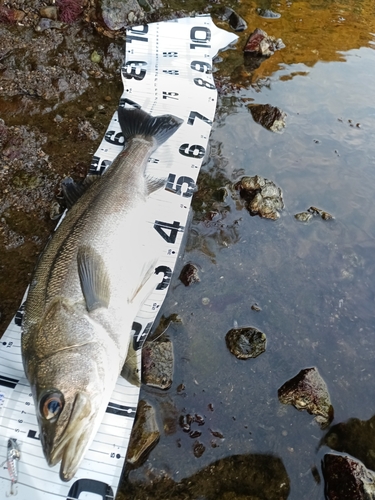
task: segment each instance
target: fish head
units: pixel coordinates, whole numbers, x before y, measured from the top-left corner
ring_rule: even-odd
[[[115,368],[114,354],[103,341],[104,332],[100,332],[100,325],[94,325],[88,320],[83,320],[73,313],[68,318],[63,310],[58,325],[44,324],[38,338],[45,337],[46,329],[55,328],[56,343],[44,348],[44,355],[28,361],[27,366],[31,377],[30,384],[33,392],[40,432],[40,437],[46,459],[50,466],[54,466],[61,461],[60,478],[68,482],[75,474],[86,451],[89,447],[101,422],[117,379],[118,372]],[[65,346],[58,344],[63,337]]]
[[[40,371],[46,375],[47,383],[40,382],[35,388],[36,411],[40,430],[40,437],[46,459],[49,465],[53,466],[61,462],[60,477],[67,482],[73,477],[100,424],[108,402],[105,396],[106,392],[102,382],[98,376],[98,371],[95,363],[84,360],[80,354],[67,351],[55,354],[55,360],[51,358],[40,364]],[[50,365],[54,361],[54,366]]]

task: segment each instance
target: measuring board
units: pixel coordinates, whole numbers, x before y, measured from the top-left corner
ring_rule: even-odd
[[[217,93],[212,75],[212,58],[222,49],[233,43],[238,36],[215,27],[210,16],[197,16],[135,27],[126,31],[125,62],[121,69],[124,90],[120,102],[121,106],[141,108],[153,115],[172,114],[184,120],[183,124],[171,138],[153,153],[148,165],[153,177],[165,178],[165,188],[154,192],[148,201],[148,229],[151,241],[158,239],[159,243],[155,247],[155,258],[159,257],[155,272],[160,278],[160,282],[143,305],[133,323],[133,341],[140,367],[142,345],[150,330],[167,292],[186,225],[191,201],[199,171],[205,154],[216,106]],[[22,305],[0,341],[0,463],[6,459],[8,438],[16,438],[22,454],[18,463],[18,482],[12,488],[18,500],[89,499],[114,499],[124,463],[139,396],[139,389],[120,377],[111,398],[101,425],[74,478],[66,483],[61,481],[59,475],[60,464],[49,468],[43,454],[31,391],[24,373],[21,356]],[[89,175],[101,175],[123,148],[123,140],[116,111],[101,143],[92,160]],[[5,463],[0,469],[0,500],[4,499],[11,493],[11,480]],[[124,251],[124,258],[128,258],[131,266],[131,241]]]

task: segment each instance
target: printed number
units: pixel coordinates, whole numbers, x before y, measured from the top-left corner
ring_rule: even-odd
[[[168,287],[169,284],[171,279],[172,274],[172,270],[167,266],[158,266],[155,270],[155,274],[163,273],[164,274],[162,282],[157,285],[156,290],[163,290]]]
[[[185,143],[181,145],[179,149],[179,153],[184,156],[196,158],[203,158],[205,154],[205,149],[203,146],[197,145],[191,145],[190,147],[188,143]]]
[[[174,75],[179,75],[179,70],[163,70],[163,73]]]
[[[209,74],[212,72],[212,67],[209,63],[205,62],[197,61],[195,60],[191,62],[191,69],[201,72]]]
[[[147,62],[143,61],[129,61],[125,63],[125,64],[122,68],[122,76],[127,79],[131,79],[134,78],[135,80],[142,81],[146,74],[146,69],[143,68],[147,66]]]
[[[92,175],[102,175],[102,174],[108,167],[112,162],[109,160],[103,160],[100,165],[100,168],[98,169],[100,157],[93,157],[93,159],[90,166],[89,173]]]
[[[209,28],[201,27],[193,27],[190,32],[190,36],[191,40],[193,43],[190,44],[190,49],[194,49],[198,47],[208,48],[212,47],[207,43],[210,41],[211,37],[211,32]],[[198,33],[202,33],[204,37],[198,36]]]
[[[135,351],[139,350],[141,348],[151,329],[153,322],[148,323],[145,328],[143,332],[141,333],[142,329],[142,325],[138,322],[133,322],[132,330],[134,331],[133,338],[133,347]]]
[[[178,57],[178,53],[176,52],[163,52],[163,57],[171,57],[175,58]]]
[[[179,177],[175,185],[174,185],[176,177],[175,174],[170,173],[165,187],[166,190],[175,194],[180,195],[184,197],[191,197],[196,189],[196,185],[193,179],[189,177],[183,176]],[[182,186],[187,183],[187,187],[186,192],[182,193]]]
[[[184,227],[179,225],[181,224],[177,220],[172,223],[173,224],[165,222],[156,220],[154,224],[154,228],[167,243],[175,243],[177,237],[178,231],[183,231]],[[167,232],[165,231],[169,231],[169,235]]]
[[[178,100],[178,98],[179,94],[175,92],[169,92],[163,91],[162,95],[164,100],[168,98]]]
[[[204,87],[208,89],[216,89],[215,85],[209,82],[204,80],[201,78],[194,78],[194,82],[197,86]]]
[[[212,125],[212,121],[207,118],[198,112],[196,111],[191,111],[188,120],[187,124],[193,125],[194,123],[195,118],[197,118],[210,125]]]
[[[127,35],[126,38],[126,42],[128,43],[132,43],[133,39],[135,41],[141,41],[148,42],[148,38],[141,35],[146,35],[148,32],[148,27],[149,26],[146,25],[138,27],[133,27],[130,32],[131,34]]]
[[[124,138],[122,132],[108,131],[105,135],[105,140],[111,144],[124,146]]]

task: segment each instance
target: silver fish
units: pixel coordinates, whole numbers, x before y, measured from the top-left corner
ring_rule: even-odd
[[[154,150],[171,136],[182,125],[182,120],[171,115],[153,117],[139,109],[126,109],[119,107],[118,114],[126,145],[103,176],[90,178],[81,186],[66,181],[64,189],[71,205],[80,195],[45,248],[32,278],[26,303],[23,323],[22,352],[24,366],[33,394],[44,454],[51,467],[61,461],[60,478],[68,482],[75,474],[98,429],[120,372],[132,346],[131,327],[139,307],[156,285],[154,244],[143,237],[148,227],[146,202],[149,194],[166,183],[148,175],[146,167],[148,159]]]
[[[16,494],[14,486],[18,481],[18,462],[20,458],[21,454],[16,438],[9,438],[7,445],[7,458],[0,466],[1,467],[6,463],[11,482],[10,496]]]

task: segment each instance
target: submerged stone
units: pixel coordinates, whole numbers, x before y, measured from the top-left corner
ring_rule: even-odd
[[[311,414],[316,415],[315,419],[322,429],[326,428],[330,424],[333,419],[334,412],[326,384],[316,368],[313,367],[302,370],[294,377],[285,383],[278,391],[278,396],[281,403],[293,405],[297,410],[305,410]]]
[[[309,222],[313,217],[313,215],[311,213],[307,212],[302,212],[294,215],[295,219],[301,222]]]
[[[258,28],[257,27],[250,35],[245,45],[244,50],[245,55],[255,57],[269,57],[274,54],[274,52],[281,49],[285,47],[285,46],[281,39],[277,39],[273,36],[269,36],[266,32]]]
[[[183,267],[179,276],[180,281],[186,286],[188,286],[194,283],[200,282],[200,280],[197,267],[193,264],[189,263]]]
[[[323,472],[325,483],[325,496],[326,500],[370,500],[375,498],[375,473],[365,467],[363,463],[347,455],[341,455],[330,453],[324,455],[323,464]]]
[[[239,359],[243,359],[254,358],[258,356],[266,350],[266,336],[264,333],[253,327],[246,327],[242,328],[235,328],[230,330],[226,335],[226,344],[231,353]]]
[[[142,351],[142,380],[145,384],[162,389],[167,389],[172,385],[174,360],[172,342],[168,339],[161,341],[146,341]]]
[[[268,104],[250,104],[248,108],[255,122],[261,125],[268,130],[275,132],[282,133],[285,127],[285,123],[286,113],[278,108]]]
[[[128,448],[126,460],[130,464],[135,467],[140,465],[147,457],[150,452],[158,442],[160,434],[156,420],[154,408],[144,400],[140,400],[138,404],[137,413],[131,435]]]
[[[284,204],[282,194],[282,190],[271,181],[258,175],[251,177],[243,177],[240,181],[235,184],[234,188],[240,191],[240,195],[246,202],[246,207],[249,211],[251,215],[258,215],[262,217],[274,220],[278,219],[280,216],[279,212],[284,208]]]
[[[259,16],[265,18],[273,19],[277,19],[281,17],[281,14],[274,12],[271,10],[267,9],[257,8],[256,11]]]

